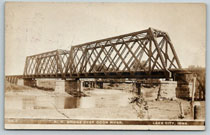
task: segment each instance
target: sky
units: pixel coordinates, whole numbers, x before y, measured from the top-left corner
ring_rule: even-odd
[[[206,8],[204,4],[175,4],[129,3],[58,3],[54,2],[48,3],[7,2],[5,9],[5,75],[14,75],[23,74],[24,65],[26,56],[59,49],[69,50],[72,45],[76,45],[92,41],[119,35],[142,30],[147,29],[150,27],[162,30],[167,32],[171,39],[181,64],[183,68],[193,65],[205,67],[206,29]]]

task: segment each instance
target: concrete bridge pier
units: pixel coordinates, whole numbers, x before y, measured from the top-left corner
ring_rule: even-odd
[[[186,99],[190,99],[192,96],[192,82],[191,82],[193,74],[189,73],[180,73],[175,75],[175,81],[165,81],[161,80],[160,82],[159,89],[157,95],[157,100],[161,100],[165,99],[174,100],[177,98]]]
[[[83,81],[78,79],[74,79],[76,80],[65,80],[65,82],[64,86],[65,92],[66,92],[71,95],[78,96],[83,92]]]
[[[23,83],[25,86],[36,87],[37,86],[36,81],[35,79],[30,78],[28,79],[23,79]]]
[[[56,80],[55,82],[55,86],[54,91],[58,93],[65,93],[66,91],[66,85],[67,81],[65,80]]]
[[[84,89],[83,85],[82,85],[84,81],[80,80],[77,80],[77,89],[79,92],[83,92],[84,90]]]

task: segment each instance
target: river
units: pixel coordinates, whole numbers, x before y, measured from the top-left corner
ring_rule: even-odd
[[[7,95],[5,98],[6,105],[6,109],[28,110],[39,109],[54,109],[55,107],[58,109],[67,109],[86,108],[90,108],[119,107],[124,107],[129,105],[129,100],[132,96],[132,94],[131,93],[120,90],[102,89],[95,89],[86,92],[88,96],[84,97],[59,96],[39,95],[11,95]]]

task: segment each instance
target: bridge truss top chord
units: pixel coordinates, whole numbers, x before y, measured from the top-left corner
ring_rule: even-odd
[[[145,30],[113,37],[82,44],[76,46],[72,46],[70,51],[58,50],[31,56],[28,56],[26,59],[24,72],[23,76],[27,78],[27,77],[38,78],[46,77],[53,78],[96,78],[169,78],[174,71],[178,71],[182,70],[182,68],[175,50],[173,45],[167,33],[156,29],[149,28]]]

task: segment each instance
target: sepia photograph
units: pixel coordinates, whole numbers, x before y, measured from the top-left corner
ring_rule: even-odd
[[[202,3],[128,3],[79,2],[5,2],[5,47],[4,122],[5,129],[48,129],[71,130],[205,130],[205,113],[206,49],[206,5]]]

